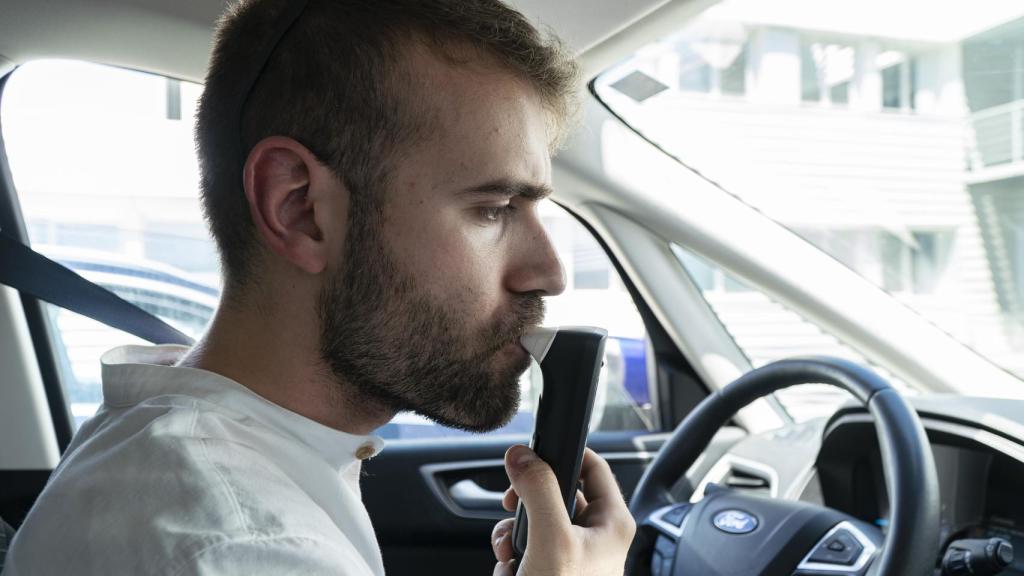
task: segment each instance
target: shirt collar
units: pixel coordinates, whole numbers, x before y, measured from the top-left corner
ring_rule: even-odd
[[[311,447],[340,472],[358,461],[377,454],[384,447],[384,440],[378,436],[349,434],[323,425],[268,400],[236,381],[210,371],[173,365],[188,351],[188,347],[176,345],[141,346],[129,345],[112,349],[101,357],[104,403],[110,407],[126,407],[157,396],[182,395],[196,398],[216,404],[224,409],[245,414],[264,425],[289,435]]]

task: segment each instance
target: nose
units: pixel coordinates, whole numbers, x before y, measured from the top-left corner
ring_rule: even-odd
[[[553,244],[539,217],[532,216],[529,225],[522,233],[518,245],[514,251],[516,255],[506,279],[508,290],[518,293],[539,293],[545,296],[555,296],[564,292],[566,285],[564,269]]]

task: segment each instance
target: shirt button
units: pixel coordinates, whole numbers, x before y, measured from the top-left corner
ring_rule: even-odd
[[[356,452],[355,456],[360,460],[365,460],[370,458],[375,455],[376,451],[373,445],[369,443],[365,443]]]

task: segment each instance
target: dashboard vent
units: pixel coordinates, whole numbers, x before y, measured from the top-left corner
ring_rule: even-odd
[[[730,466],[729,471],[720,483],[730,488],[752,494],[767,496],[771,496],[771,481],[767,478],[761,475],[745,470],[740,470]]]

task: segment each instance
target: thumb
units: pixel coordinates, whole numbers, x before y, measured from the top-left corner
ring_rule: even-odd
[[[528,447],[520,445],[514,445],[505,454],[505,466],[513,487],[525,509],[529,517],[528,534],[528,547],[535,549],[534,542],[546,542],[550,543],[563,541],[571,531],[571,522],[561,497],[557,480],[550,466],[542,460]]]

